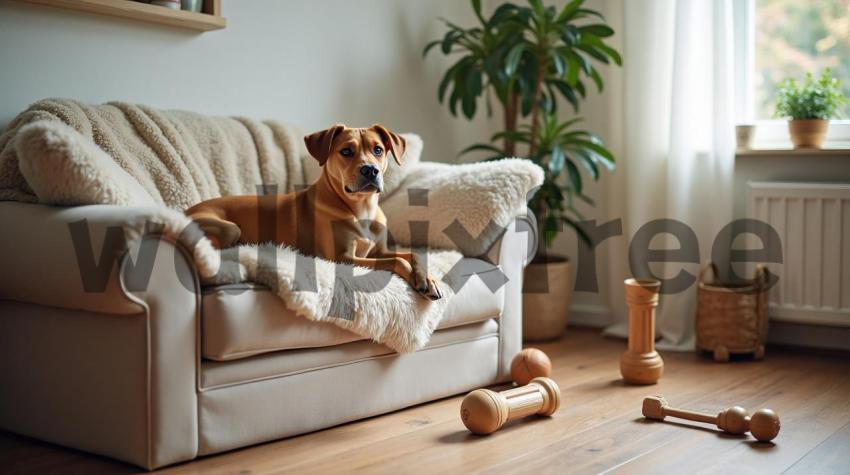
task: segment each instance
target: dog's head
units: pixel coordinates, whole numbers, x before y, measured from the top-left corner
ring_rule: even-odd
[[[363,195],[382,192],[384,188],[383,176],[389,164],[388,155],[392,154],[395,161],[399,164],[406,145],[405,139],[378,124],[368,128],[351,128],[338,124],[328,129],[311,134],[304,138],[308,151],[324,167],[325,173],[342,185],[344,193],[352,195]]]

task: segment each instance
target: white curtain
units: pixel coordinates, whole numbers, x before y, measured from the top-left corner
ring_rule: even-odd
[[[732,0],[626,0],[619,3],[624,64],[622,78],[612,81],[621,91],[613,95],[612,114],[620,123],[614,127],[613,145],[618,154],[619,167],[609,189],[609,213],[612,218],[622,217],[624,238],[609,247],[609,293],[614,323],[606,329],[606,334],[626,336],[627,307],[624,302],[623,279],[630,277],[628,245],[636,231],[651,220],[666,218],[682,221],[693,229],[698,239],[700,261],[708,260],[715,235],[732,217],[732,178],[734,159],[734,112],[735,108]],[[680,293],[662,295],[657,315],[658,347],[662,349],[690,350],[694,348],[694,317],[696,289],[694,285]],[[650,265],[653,273],[662,278],[673,278],[682,269],[696,276],[700,265],[669,262]],[[652,241],[652,248],[676,249],[679,245],[677,239],[666,233]]]

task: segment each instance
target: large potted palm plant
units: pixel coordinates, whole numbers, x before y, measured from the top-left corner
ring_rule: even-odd
[[[566,327],[572,290],[569,258],[549,252],[556,236],[565,226],[576,231],[582,240],[589,241],[579,224],[582,216],[574,205],[576,199],[593,205],[592,200],[584,194],[583,174],[597,181],[601,168],[614,169],[614,158],[596,134],[575,128],[581,119],[577,117],[561,121],[558,106],[565,101],[571,105],[574,113],[578,112],[581,98],[586,96],[588,79],[602,92],[603,81],[597,68],[598,64],[621,63],[621,56],[604,41],[614,33],[599,12],[584,7],[584,0],[574,0],[559,10],[538,0],[528,0],[527,5],[503,3],[488,17],[483,14],[480,0],[471,0],[478,25],[466,29],[444,19],[448,30],[443,37],[428,44],[423,54],[438,48],[443,54],[457,56],[458,60],[447,70],[438,88],[438,100],[446,103],[453,116],[460,112],[469,120],[475,116],[482,100],[488,115],[493,113],[494,98],[501,107],[504,129],[491,137],[490,142],[471,145],[461,152],[487,151],[491,159],[521,155],[540,165],[545,170],[545,181],[529,203],[538,221],[543,239],[535,259],[526,271],[524,302],[524,333],[527,340],[557,338]]]

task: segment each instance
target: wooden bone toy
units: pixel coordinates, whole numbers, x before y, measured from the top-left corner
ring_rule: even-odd
[[[756,411],[751,417],[745,408],[737,406],[725,409],[716,416],[712,416],[695,412],[671,408],[663,397],[655,396],[644,398],[642,412],[645,418],[663,420],[666,416],[713,424],[725,432],[732,434],[743,434],[749,431],[758,440],[762,442],[769,442],[778,435],[780,428],[780,422],[776,413],[769,409],[763,409]]]
[[[461,417],[464,424],[471,432],[478,434],[491,434],[500,428],[508,421],[536,414],[548,416],[557,411],[560,405],[560,390],[554,380],[544,377],[538,377],[531,380],[527,385],[500,392],[496,392],[485,389],[478,389],[471,392],[463,399],[461,406]]]

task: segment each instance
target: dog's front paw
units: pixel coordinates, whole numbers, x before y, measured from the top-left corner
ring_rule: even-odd
[[[441,299],[443,296],[437,281],[432,277],[418,273],[414,273],[414,281],[412,285],[415,290],[428,299],[433,301]]]
[[[438,283],[434,278],[428,277],[427,280],[428,284],[427,288],[427,292],[423,293],[425,297],[433,301],[441,299],[443,295]]]

